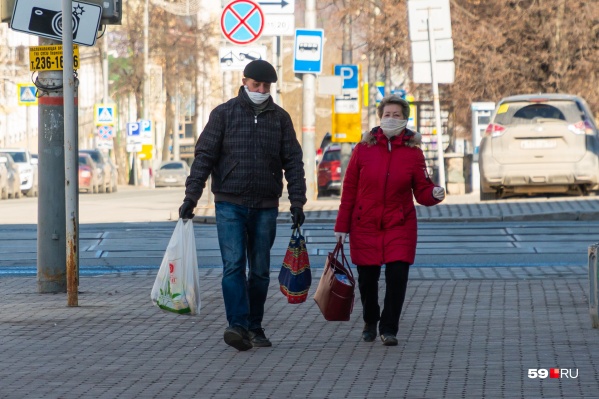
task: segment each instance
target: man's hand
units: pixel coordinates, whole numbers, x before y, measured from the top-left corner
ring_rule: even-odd
[[[338,242],[341,240],[342,245],[344,243],[345,243],[348,233],[340,232],[334,232],[334,234],[336,238],[336,242]]]
[[[190,199],[184,199],[183,203],[179,209],[179,217],[183,219],[191,219],[194,217],[193,210],[195,209],[196,203],[195,203]]]
[[[441,201],[445,198],[445,189],[442,187],[434,187],[432,193],[433,197],[438,200]]]
[[[293,207],[289,210],[291,211],[292,219],[293,224],[291,228],[293,229],[298,228],[303,225],[305,218],[304,212],[303,212],[302,208],[297,207]]]

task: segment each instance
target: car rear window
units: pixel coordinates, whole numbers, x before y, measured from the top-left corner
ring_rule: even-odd
[[[25,152],[6,151],[4,152],[10,154],[13,159],[14,162],[21,163],[27,162],[27,160]]]
[[[336,150],[338,151],[328,151],[324,153],[322,161],[340,161],[341,157],[340,156],[340,151]]]
[[[551,101],[539,103],[523,102],[513,102],[501,104],[494,119],[494,123],[505,126],[516,125],[533,124],[537,123],[540,119],[548,121],[553,120],[558,121],[562,121],[573,124],[583,120],[583,115],[577,104],[573,101],[565,101]]]
[[[165,170],[170,169],[168,170],[177,169],[183,169],[183,165],[179,163],[168,163],[170,164],[166,164],[160,167],[160,170]]]
[[[88,152],[86,151],[85,153],[89,154],[92,158],[94,162],[99,163],[101,164],[102,162],[101,157],[99,153],[99,152],[92,151]]]

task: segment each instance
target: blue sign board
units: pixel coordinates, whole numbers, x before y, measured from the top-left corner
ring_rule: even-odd
[[[141,134],[140,123],[136,122],[130,122],[132,123],[127,123],[127,136],[131,137],[140,136]]]
[[[260,7],[252,1],[246,0],[235,0],[225,7],[221,16],[221,30],[227,39],[236,44],[242,45],[250,43],[258,39],[260,36],[264,27],[264,16]]]
[[[115,105],[99,104],[95,104],[95,125],[114,125],[115,121]]]
[[[323,43],[324,31],[321,29],[315,29],[311,30],[305,29],[296,29],[295,34],[294,56],[293,71],[296,73],[307,73],[320,74],[322,71],[322,63]]]
[[[334,75],[343,77],[343,89],[358,89],[359,85],[359,74],[358,65],[340,64],[342,65],[334,65]]]

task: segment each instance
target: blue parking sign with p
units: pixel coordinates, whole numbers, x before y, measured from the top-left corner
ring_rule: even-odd
[[[359,72],[358,65],[340,64],[342,65],[334,65],[334,75],[343,77],[343,89],[357,89],[359,86]]]
[[[127,123],[127,136],[132,137],[139,136],[141,135],[140,124],[141,123],[135,122],[130,122],[132,123]]]

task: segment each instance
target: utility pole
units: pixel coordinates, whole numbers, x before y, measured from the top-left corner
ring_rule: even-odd
[[[304,73],[302,77],[303,83],[303,113],[302,140],[303,158],[307,190],[306,195],[308,200],[317,200],[315,156],[315,82],[316,76],[312,73]],[[315,0],[306,0],[305,19],[305,25],[306,29],[316,29],[316,21]]]
[[[435,119],[437,146],[438,160],[439,186],[444,188],[446,187],[443,145],[443,139],[442,141],[443,134],[440,113],[440,104],[438,83],[436,67],[436,56],[435,39],[433,31],[433,25],[431,19],[431,10],[429,7],[427,21],[429,44],[430,53],[431,73],[433,96]]]
[[[377,92],[376,81],[376,74],[375,55],[372,49],[372,42],[375,37],[375,26],[376,20],[375,16],[378,9],[376,5],[371,1],[371,10],[369,32],[369,42],[370,40],[368,59],[369,60],[368,67],[368,80],[369,88],[368,93],[369,97],[368,106],[368,131],[376,125],[376,96]]]
[[[66,235],[65,222],[66,218],[65,201],[64,115],[63,86],[63,73],[59,71],[39,71],[36,83],[39,92],[38,107],[39,196],[38,201],[37,246],[37,284],[39,293],[61,293],[66,292]],[[52,40],[40,37],[40,45],[49,45],[60,44]]]
[[[108,105],[109,99],[109,85],[108,81],[109,77],[109,73],[108,50],[108,32],[105,32],[102,42],[102,51],[103,57],[102,61],[103,81],[103,103]]]
[[[67,305],[71,307],[78,306],[79,264],[79,228],[78,205],[78,150],[77,117],[75,103],[75,96],[76,86],[74,72],[73,41],[73,29],[72,18],[63,18],[62,25],[63,61],[64,130],[65,176],[65,194],[66,254],[67,294]],[[62,0],[62,15],[72,15],[72,0]]]
[[[351,38],[352,34],[351,27],[351,16],[349,12],[349,7],[348,0],[344,0],[344,6],[346,13],[343,20],[343,33],[342,56],[342,64],[348,65],[352,63],[352,59]],[[341,191],[343,184],[346,170],[351,156],[352,144],[347,142],[342,142],[340,146],[341,182],[342,182]],[[373,86],[374,82],[372,82]]]
[[[174,104],[174,108],[173,125],[172,127],[173,131],[172,144],[173,150],[172,152],[174,161],[180,161],[180,146],[179,127],[180,109],[179,90],[178,81],[175,84],[175,94],[171,100]]]
[[[142,112],[142,117],[144,120],[148,120],[149,108],[149,86],[150,82],[149,71],[149,0],[144,0],[143,21],[143,89]],[[138,156],[136,151],[132,151],[132,178],[130,182],[135,186],[138,186]],[[155,140],[151,141],[155,143]]]

